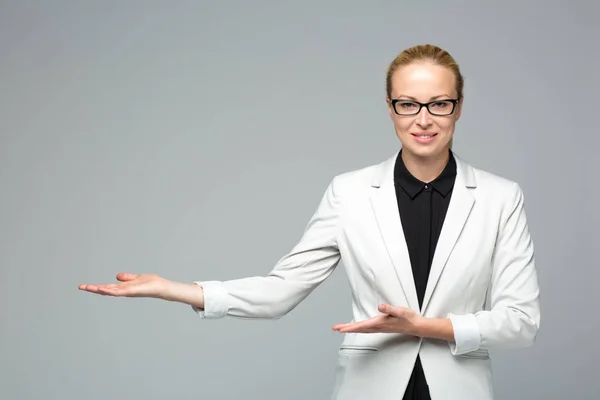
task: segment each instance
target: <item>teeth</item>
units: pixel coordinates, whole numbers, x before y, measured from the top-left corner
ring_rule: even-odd
[[[430,138],[433,136],[431,135],[420,135],[417,137],[422,138]]]

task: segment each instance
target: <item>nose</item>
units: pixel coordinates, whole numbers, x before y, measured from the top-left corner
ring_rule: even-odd
[[[426,107],[422,107],[420,111],[417,115],[417,121],[416,121],[419,126],[427,126],[431,124],[432,122],[431,114],[429,112]]]

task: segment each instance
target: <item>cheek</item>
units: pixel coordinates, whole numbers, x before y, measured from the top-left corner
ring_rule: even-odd
[[[441,129],[442,130],[447,133],[452,133],[454,130],[455,124],[455,120],[451,119],[446,119],[448,120],[442,120],[438,122],[438,125]]]
[[[408,132],[411,125],[411,124],[410,120],[406,119],[398,118],[394,118],[394,125],[396,129],[396,131],[400,133],[404,133]]]

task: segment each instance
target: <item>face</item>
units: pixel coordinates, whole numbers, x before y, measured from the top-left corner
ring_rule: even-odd
[[[430,114],[426,107],[421,108],[419,114],[407,116],[396,114],[388,99],[388,109],[397,135],[402,144],[403,153],[421,158],[435,158],[441,156],[448,151],[455,127],[455,123],[459,119],[462,107],[462,98],[456,106],[452,114],[445,116],[438,116]],[[434,100],[457,99],[454,74],[447,68],[430,63],[414,63],[397,69],[392,76],[392,99],[403,99],[426,103]]]

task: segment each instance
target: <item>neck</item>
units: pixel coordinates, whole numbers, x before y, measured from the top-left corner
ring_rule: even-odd
[[[402,159],[406,167],[411,174],[418,179],[423,182],[429,183],[439,176],[445,167],[449,160],[449,150],[445,148],[445,150],[436,155],[428,157],[420,157],[405,150],[402,151]]]

